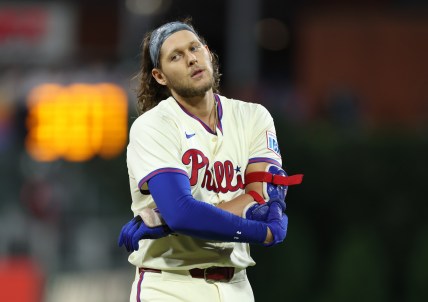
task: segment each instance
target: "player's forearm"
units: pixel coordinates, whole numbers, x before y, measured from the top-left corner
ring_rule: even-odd
[[[250,203],[255,201],[252,196],[248,194],[243,194],[229,201],[226,201],[219,204],[216,206],[224,210],[234,214],[238,216],[242,216],[244,208]],[[246,192],[254,191],[263,196],[263,187],[261,182],[254,182],[256,183],[251,183],[246,186]],[[260,170],[264,169],[265,162],[260,165],[258,164],[253,164],[248,170],[252,171],[255,170]]]
[[[249,220],[239,217],[242,215],[234,215],[221,209],[217,208],[210,204],[196,200],[191,195],[189,179],[184,175],[176,173],[165,173],[154,176],[149,182],[149,189],[165,221],[172,230],[176,232],[195,237],[206,239],[233,242],[263,243],[266,239],[267,229],[266,223],[257,221]]]
[[[247,194],[243,194],[233,199],[228,202],[223,202],[216,206],[221,209],[236,215],[241,217],[246,206],[250,203],[254,202],[253,198],[251,195]],[[266,237],[264,243],[265,244],[270,244],[273,240],[273,236],[271,231],[268,226],[266,233]]]
[[[190,196],[185,202],[183,199],[180,212],[176,212],[175,214],[165,218],[165,220],[171,228],[178,233],[200,238],[205,239],[233,242],[263,243],[266,239],[267,231],[267,227],[263,222],[248,220],[217,208],[209,204],[195,200]]]
[[[242,216],[243,211],[246,206],[250,203],[254,201],[252,197],[251,196],[247,194],[243,194],[229,201],[218,204],[217,207],[221,209],[236,215],[238,216]]]

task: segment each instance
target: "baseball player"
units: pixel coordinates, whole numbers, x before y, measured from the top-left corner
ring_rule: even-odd
[[[176,22],[166,23],[145,36],[143,45],[138,102],[141,115],[132,124],[127,152],[127,161],[134,218],[123,227],[119,239],[119,246],[124,245],[131,252],[128,261],[136,267],[136,276],[132,286],[130,301],[254,301],[253,293],[246,275],[246,267],[256,265],[250,255],[249,244],[274,245],[283,241],[286,235],[288,219],[285,213],[285,196],[289,185],[301,183],[302,175],[287,176],[281,167],[282,161],[272,118],[266,109],[260,105],[227,98],[218,94],[219,76],[217,58],[209,49],[203,39],[188,22]]]

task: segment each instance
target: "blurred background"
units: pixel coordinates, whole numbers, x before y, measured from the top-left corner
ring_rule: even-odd
[[[116,241],[122,225],[132,217],[125,153],[129,127],[137,116],[133,78],[139,70],[139,47],[145,33],[164,22],[191,16],[196,28],[220,58],[222,78],[222,95],[264,104],[274,116],[285,168],[290,174],[305,173],[302,186],[290,188],[288,197],[289,230],[285,244],[268,249],[252,247],[257,266],[248,270],[257,301],[426,301],[428,296],[428,190],[426,173],[428,164],[428,3],[421,0],[298,1],[246,0],[193,1],[187,0],[126,0],[0,1],[0,301],[63,301],[128,301],[134,270],[128,262],[126,250],[117,247]]]

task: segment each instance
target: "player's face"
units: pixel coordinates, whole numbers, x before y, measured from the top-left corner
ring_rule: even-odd
[[[173,34],[165,40],[161,48],[160,57],[161,68],[158,74],[153,73],[160,84],[167,85],[173,94],[175,93],[186,98],[202,96],[213,87],[214,80],[213,75],[212,57],[206,45],[203,45],[195,34],[184,29]]]

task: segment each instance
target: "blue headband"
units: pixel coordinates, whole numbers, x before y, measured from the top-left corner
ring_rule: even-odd
[[[150,42],[149,48],[150,56],[153,66],[157,68],[159,64],[159,58],[160,50],[164,42],[169,36],[178,31],[187,30],[193,32],[196,36],[197,34],[194,29],[189,25],[185,23],[177,21],[167,23],[161,26],[152,32]]]

